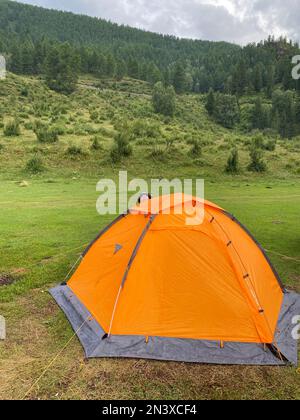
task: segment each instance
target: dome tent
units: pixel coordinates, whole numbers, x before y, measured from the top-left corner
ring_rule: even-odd
[[[300,313],[300,296],[284,289],[278,275],[260,246],[250,234],[233,216],[214,204],[197,198],[180,194],[143,201],[133,209],[120,216],[99,234],[84,252],[81,264],[68,282],[51,290],[51,294],[69,319],[83,346],[87,357],[127,357],[224,364],[281,365],[289,363],[297,364],[297,342],[292,336],[292,317]],[[185,214],[176,210],[184,203],[187,210],[203,204],[203,221],[187,224]]]

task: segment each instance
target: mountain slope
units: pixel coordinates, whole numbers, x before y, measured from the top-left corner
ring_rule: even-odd
[[[209,52],[221,56],[227,57],[237,53],[241,49],[238,46],[223,42],[198,41],[182,39],[170,36],[165,36],[113,23],[100,19],[71,13],[45,9],[40,7],[32,6],[6,0],[0,0],[0,26],[2,34],[5,38],[19,39],[30,38],[34,43],[44,38],[55,41],[63,42],[67,41],[78,46],[87,45],[105,48],[111,47],[122,55],[134,51],[137,56],[150,58],[154,60],[168,64],[179,59],[187,59],[196,62]]]

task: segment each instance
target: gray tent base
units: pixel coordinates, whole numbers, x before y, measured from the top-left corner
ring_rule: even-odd
[[[49,291],[68,318],[84,349],[86,358],[112,357],[121,358],[137,358],[211,364],[244,365],[267,365],[271,366],[291,364],[296,366],[298,362],[298,342],[292,336],[292,332],[295,326],[292,322],[294,316],[300,315],[300,295],[292,292],[286,292],[280,316],[276,341],[285,360],[281,360],[276,352],[266,349],[262,344],[227,342],[222,349],[219,341],[213,341],[159,337],[150,337],[147,343],[144,336],[111,336],[103,340],[104,331],[74,294],[68,286],[59,286]]]

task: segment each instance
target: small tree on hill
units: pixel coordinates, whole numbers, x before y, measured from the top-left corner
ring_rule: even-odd
[[[266,165],[266,164],[263,159],[263,153],[261,150],[254,147],[253,147],[250,152],[250,156],[251,160],[250,164],[248,166],[248,170],[254,172],[265,172],[267,168]]]
[[[45,75],[46,83],[49,88],[60,93],[69,94],[75,90],[78,78],[79,60],[78,56],[75,55],[73,50],[68,43],[62,45],[51,48],[46,58],[45,63]]]
[[[176,97],[174,89],[172,86],[165,88],[162,83],[163,82],[159,82],[155,84],[153,91],[152,101],[155,112],[162,114],[166,116],[173,116],[175,112],[176,106]]]
[[[238,149],[236,148],[234,148],[231,152],[227,162],[226,168],[225,169],[227,173],[235,174],[238,173],[239,169],[239,160]]]
[[[112,148],[110,153],[112,161],[115,163],[119,162],[123,157],[127,157],[131,156],[132,152],[132,148],[129,141],[129,137],[128,133],[124,131],[125,132],[119,133],[115,136],[114,142],[115,142],[113,147]]]
[[[217,122],[227,128],[234,128],[235,124],[239,122],[240,118],[240,113],[239,108],[236,97],[231,95],[225,94],[219,94],[216,96],[216,100],[214,113],[214,117]]]
[[[212,116],[214,114],[215,108],[215,97],[214,93],[212,89],[210,89],[208,94],[207,97],[205,107],[209,115]]]
[[[176,92],[177,93],[179,94],[184,92],[185,91],[186,79],[185,69],[182,63],[178,62],[175,67],[173,80],[173,84]]]

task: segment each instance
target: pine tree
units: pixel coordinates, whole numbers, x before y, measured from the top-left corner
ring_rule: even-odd
[[[261,129],[265,128],[264,119],[264,111],[261,98],[259,97],[258,97],[255,102],[255,103],[252,116],[252,127],[255,129]]]
[[[266,75],[267,79],[266,84],[266,93],[268,97],[269,98],[273,97],[272,96],[274,85],[274,80],[275,74],[274,67],[273,65],[269,65],[267,69],[267,73]]]
[[[116,67],[116,63],[114,57],[111,55],[113,54],[108,54],[106,58],[106,70],[105,72],[106,76],[110,77],[114,77],[115,75]]]
[[[262,68],[260,64],[257,64],[254,69],[253,83],[254,87],[257,92],[260,92],[263,86],[263,79]]]
[[[152,101],[155,112],[162,114],[166,116],[173,116],[175,112],[176,102],[174,87],[170,86],[165,88],[162,82],[159,82],[155,84],[153,91]]]
[[[70,47],[68,43],[60,45],[59,47],[53,47],[49,52],[46,58],[45,67],[45,76],[46,82],[49,88],[58,92],[68,94],[72,93],[75,90],[78,78],[79,64],[79,59],[74,53]]]
[[[185,90],[186,77],[185,76],[185,69],[181,62],[177,62],[175,67],[173,79],[173,85],[175,89],[176,93],[178,93],[179,94],[184,92]]]
[[[117,60],[116,64],[116,68],[115,75],[116,79],[120,81],[121,80],[126,76],[127,70],[126,62],[123,60]]]
[[[153,85],[162,80],[162,75],[158,67],[153,63],[151,63],[148,68],[147,75],[147,81]]]
[[[138,79],[139,77],[139,65],[137,60],[133,58],[130,58],[128,62],[128,75],[131,77],[135,79]]]
[[[208,94],[207,97],[205,106],[208,113],[211,117],[214,113],[215,109],[215,97],[214,93],[212,89],[210,89]]]
[[[241,60],[238,64],[234,73],[233,72],[232,81],[232,93],[234,93],[240,96],[241,96],[245,93],[247,85],[247,68],[244,60]]]

